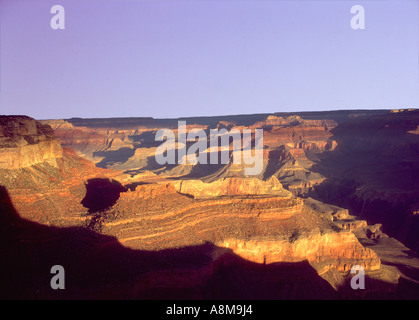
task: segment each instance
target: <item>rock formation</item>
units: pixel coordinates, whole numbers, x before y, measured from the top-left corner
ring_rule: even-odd
[[[210,182],[204,182],[201,180],[189,179],[191,180],[177,180],[173,183],[176,189],[179,193],[191,195],[195,198],[208,198],[220,196],[249,195],[272,195],[289,197],[291,193],[283,188],[278,179],[272,176],[271,178],[265,181],[255,178],[226,178]]]
[[[0,169],[18,169],[28,167],[47,161],[53,162],[58,158],[62,157],[62,150],[59,141],[54,138],[54,133],[49,126],[40,123],[26,116],[0,116]]]

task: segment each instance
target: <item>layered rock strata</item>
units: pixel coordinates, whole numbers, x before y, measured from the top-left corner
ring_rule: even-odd
[[[277,178],[273,177],[265,181],[255,178],[226,178],[210,182],[204,182],[200,180],[193,179],[189,180],[179,180],[172,182],[179,193],[191,195],[195,198],[207,198],[223,196],[242,195],[272,195],[290,197],[291,193],[283,188]]]
[[[192,198],[178,193],[171,183],[165,184],[146,184],[137,186],[136,190],[123,193],[113,208],[111,218],[104,219],[102,232],[117,237],[121,243],[132,248],[160,250],[175,247],[198,245],[207,242],[215,243],[218,247],[229,249],[235,254],[249,261],[268,264],[308,261],[320,273],[335,269],[341,272],[348,272],[353,265],[360,265],[371,271],[380,269],[380,260],[373,251],[362,246],[353,233],[336,228],[333,222],[314,212],[303,204],[303,199],[291,196],[260,195],[246,196],[241,195],[216,197],[202,199]]]
[[[104,178],[111,178],[121,173],[97,168],[94,164],[81,158],[71,149],[63,149],[51,128],[31,118],[23,116],[0,116],[0,185],[7,189],[17,211],[24,218],[48,225],[64,226],[75,225],[83,225],[88,211],[81,203],[86,194],[86,184],[88,180],[99,177]]]
[[[16,169],[25,168],[47,161],[53,162],[58,158],[62,158],[62,149],[58,140],[54,138],[54,133],[49,126],[43,125],[35,120],[25,116],[0,116],[0,169]]]

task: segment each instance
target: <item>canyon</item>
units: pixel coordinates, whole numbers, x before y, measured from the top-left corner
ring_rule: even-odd
[[[419,299],[419,205],[419,110],[345,111],[265,114],[173,119],[136,118],[35,120],[24,116],[0,116],[0,170],[1,254],[7,263],[2,266],[2,297],[32,298],[191,299],[359,299],[364,298]],[[154,153],[161,142],[155,140],[155,133],[164,127],[176,132],[179,120],[186,121],[187,129],[263,129],[263,171],[255,176],[245,175],[245,164],[157,164]],[[49,268],[59,263],[66,269],[68,289],[57,294],[49,286]],[[352,266],[363,266],[366,276],[366,290],[353,290],[350,285]]]

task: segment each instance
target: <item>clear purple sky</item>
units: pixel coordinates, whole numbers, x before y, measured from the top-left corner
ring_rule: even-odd
[[[149,116],[162,118],[215,115],[347,109],[419,108],[419,70],[418,66],[419,40],[419,1],[411,0],[385,1],[337,1],[183,0],[124,0],[0,0],[0,68],[0,114],[24,114],[40,119],[79,117],[110,117]],[[365,6],[366,30],[351,30],[351,7],[358,4]],[[53,30],[50,26],[51,6],[59,4],[65,7],[65,30]]]

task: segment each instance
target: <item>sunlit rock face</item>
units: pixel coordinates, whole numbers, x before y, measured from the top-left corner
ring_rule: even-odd
[[[265,181],[255,178],[226,178],[214,181],[215,182],[204,182],[200,180],[177,180],[174,184],[178,192],[191,195],[197,198],[207,198],[221,196],[248,195],[266,195],[291,196],[291,193],[283,188],[277,178],[271,177],[269,180]]]
[[[292,262],[299,262],[307,260],[311,264],[320,272],[326,272],[331,269],[335,269],[342,272],[349,272],[353,266],[358,265],[362,266],[366,270],[379,270],[381,265],[380,260],[376,253],[372,250],[364,247],[360,244],[353,233],[347,232],[331,232],[325,233],[317,232],[313,232],[308,234],[300,234],[290,238],[277,239],[261,238],[247,241],[235,239],[229,239],[219,243],[220,246],[232,249],[234,253],[250,261],[261,263]]]
[[[43,125],[35,120],[25,116],[0,116],[0,169],[16,169],[28,167],[46,161],[53,161],[58,158],[62,157],[62,149],[59,141],[54,136],[53,130],[47,125]]]

